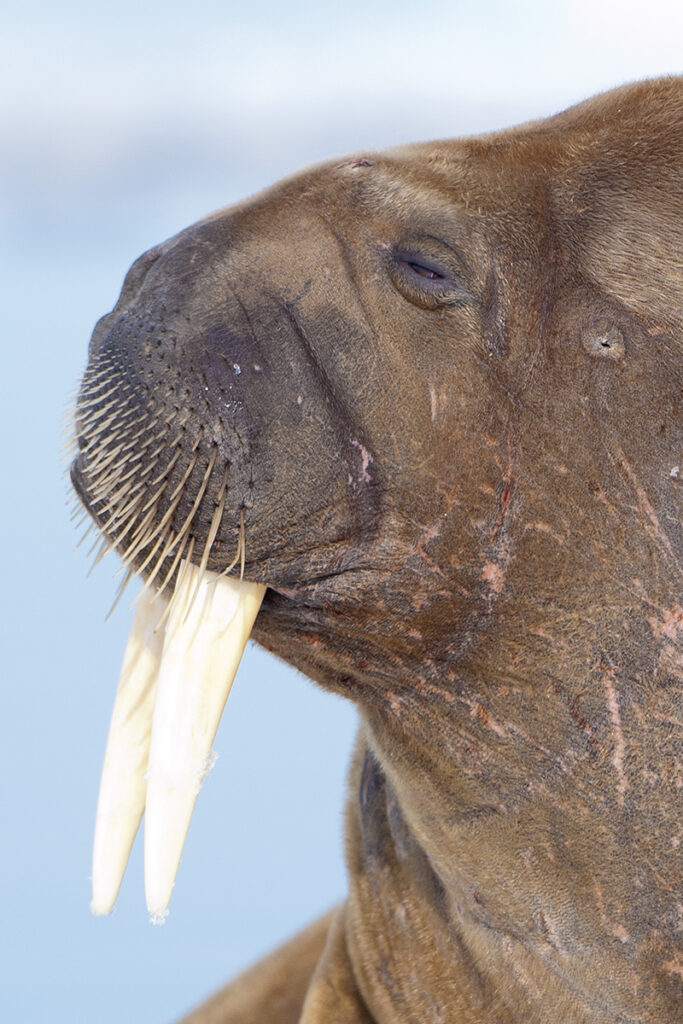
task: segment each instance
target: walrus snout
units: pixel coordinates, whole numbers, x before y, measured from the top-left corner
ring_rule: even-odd
[[[342,401],[321,384],[321,366],[311,347],[310,330],[290,296],[264,284],[241,265],[240,248],[230,245],[232,215],[228,212],[207,223],[202,223],[144,254],[129,269],[116,307],[95,326],[76,411],[76,428],[80,452],[71,472],[77,492],[126,563],[161,584],[171,579],[183,557],[204,558],[210,570],[224,571],[233,560],[243,531],[249,538],[247,558],[251,578],[293,584],[306,572],[316,572],[317,551],[358,535],[375,515],[377,472],[371,481],[367,468],[371,449],[347,415]]]

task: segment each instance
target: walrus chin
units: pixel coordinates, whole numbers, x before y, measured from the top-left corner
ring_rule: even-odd
[[[349,897],[335,920],[316,933],[318,968],[308,959],[288,1018],[307,1023],[411,1020],[621,1022],[673,1024],[680,1011],[680,834],[681,535],[680,531],[681,395],[681,80],[667,79],[615,90],[545,121],[474,139],[420,144],[329,163],[286,180],[256,198],[207,218],[142,256],[130,269],[115,309],[96,326],[75,413],[74,487],[104,541],[143,582],[112,720],[96,826],[93,909],[102,914],[113,906],[135,830],[146,813],[146,897],[154,920],[165,915],[196,793],[211,761],[211,741],[246,639],[253,639],[359,707],[361,726],[351,772],[346,826]]]

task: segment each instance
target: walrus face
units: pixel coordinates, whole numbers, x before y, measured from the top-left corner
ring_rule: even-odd
[[[306,670],[333,687],[367,657],[368,639],[402,645],[408,658],[412,641],[397,624],[413,617],[416,635],[427,610],[439,600],[458,606],[462,638],[468,620],[487,597],[482,562],[498,510],[495,494],[502,488],[499,444],[507,402],[493,370],[502,343],[486,328],[495,317],[495,281],[479,270],[484,242],[463,210],[445,198],[436,179],[431,193],[410,199],[410,186],[388,159],[380,166],[361,160],[308,173],[247,204],[209,218],[141,257],[129,272],[116,308],[95,329],[77,417],[81,451],[72,471],[76,489],[123,556],[157,587],[177,569],[179,552],[219,573],[233,561],[244,529],[244,577],[270,586],[256,629],[268,646],[287,656],[289,643],[305,646]],[[427,579],[411,570],[423,535],[435,564]],[[325,625],[327,635],[317,654],[312,633]],[[468,459],[458,458],[459,439],[467,437]],[[452,564],[443,566],[437,550],[444,544]],[[477,449],[478,473],[471,473],[472,446]],[[378,573],[387,581],[378,594]]]
[[[250,202],[210,217],[140,257],[127,275],[117,306],[95,327],[76,415],[80,452],[71,469],[75,488],[110,543],[146,582],[146,593],[168,595],[185,564],[215,576],[232,572],[267,589],[254,630],[255,638],[326,686],[358,697],[394,682],[397,673],[423,672],[425,638],[435,659],[456,657],[465,648],[490,597],[492,560],[508,496],[505,430],[507,399],[494,369],[505,349],[496,308],[497,282],[481,255],[489,242],[434,173],[425,191],[419,146],[411,159],[354,160],[304,173]]]
[[[351,697],[361,708],[368,745],[388,779],[382,810],[362,785],[353,841],[362,885],[350,899],[358,934],[389,927],[366,918],[387,874],[405,877],[364,828],[363,815],[397,814],[422,845],[434,877],[424,901],[453,901],[453,926],[499,991],[526,975],[487,950],[490,935],[509,936],[540,965],[537,992],[572,974],[573,952],[600,951],[584,987],[599,1002],[605,977],[623,969],[632,935],[647,980],[673,940],[671,845],[678,799],[667,781],[673,765],[681,615],[675,588],[680,568],[680,297],[673,270],[679,260],[680,179],[667,121],[650,137],[651,114],[620,123],[621,94],[548,121],[479,140],[420,145],[324,165],[206,219],[141,257],[130,271],[115,309],[94,330],[76,413],[79,453],[71,469],[75,488],[105,537],[145,583],[122,673],[105,763],[95,842],[94,909],[111,909],[141,813],[145,812],[148,906],[164,914],[193,804],[234,672],[249,634],[324,686]],[[657,88],[675,106],[675,82]],[[633,102],[654,104],[645,85]],[[631,998],[615,988],[615,1006]]]

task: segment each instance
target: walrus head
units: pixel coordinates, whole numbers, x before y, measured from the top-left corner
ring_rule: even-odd
[[[128,273],[117,305],[95,328],[76,412],[79,453],[71,468],[74,487],[106,538],[159,603],[144,627],[156,669],[169,633],[192,621],[191,600],[212,604],[220,575],[234,590],[211,629],[251,601],[238,643],[253,638],[325,686],[358,702],[373,757],[389,779],[402,816],[427,851],[441,887],[487,923],[546,943],[545,960],[590,947],[589,935],[608,934],[613,960],[633,940],[643,975],[663,970],[673,933],[674,778],[674,695],[681,678],[679,505],[681,345],[681,83],[666,79],[616,91],[544,121],[488,137],[408,146],[328,163],[297,175],[247,202],[214,214],[142,256]],[[490,900],[472,897],[485,849]],[[573,891],[591,904],[583,915],[566,912]],[[175,585],[183,594],[180,613],[163,604]],[[99,907],[107,910],[116,895],[122,865]],[[173,875],[151,908],[163,911]],[[542,913],[531,905],[539,890],[547,901]],[[615,863],[638,866],[615,878]]]

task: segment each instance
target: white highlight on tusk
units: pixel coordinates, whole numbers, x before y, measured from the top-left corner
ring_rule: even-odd
[[[137,609],[123,660],[111,721],[102,773],[96,817],[93,854],[91,911],[98,915],[110,913],[115,903],[136,833],[144,810],[146,794],[145,774],[147,769],[156,684],[162,655],[163,631],[156,632],[159,622],[167,607],[168,599],[143,594]]]
[[[145,837],[145,885],[147,906],[153,921],[162,921],[166,914],[197,794],[210,765],[211,748],[228,695],[266,589],[263,585],[202,571],[191,563],[185,563],[179,577],[166,625],[161,663],[158,677],[147,778]]]

